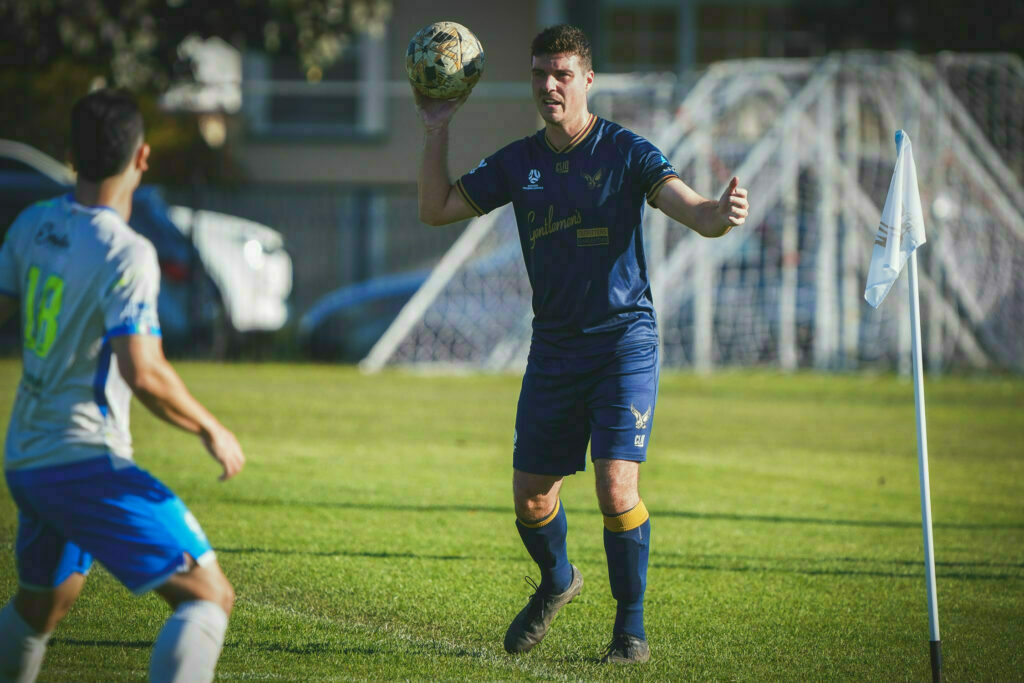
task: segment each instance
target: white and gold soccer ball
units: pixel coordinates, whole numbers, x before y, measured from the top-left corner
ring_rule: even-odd
[[[408,76],[415,88],[425,96],[438,99],[448,99],[460,97],[472,90],[482,75],[485,58],[481,43],[469,29],[455,22],[443,21],[426,26],[414,35],[408,46],[406,61]]]

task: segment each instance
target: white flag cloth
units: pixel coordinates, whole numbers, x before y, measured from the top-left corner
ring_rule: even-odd
[[[879,306],[895,282],[912,252],[926,241],[921,203],[910,137],[902,130],[898,130],[895,137],[898,152],[897,159],[874,245],[865,290],[865,300],[875,308]]]

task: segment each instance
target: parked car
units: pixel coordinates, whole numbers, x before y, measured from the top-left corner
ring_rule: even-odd
[[[322,297],[300,319],[298,330],[299,346],[313,359],[355,363],[363,359],[408,301],[426,280],[431,271],[423,270],[378,277],[338,289]]]
[[[264,225],[228,214],[168,205],[157,187],[143,184],[134,193],[130,225],[153,243],[159,258],[162,278],[158,306],[165,347],[171,354],[194,353],[220,355],[252,333],[278,331],[288,320],[288,299],[292,286],[292,262],[279,233]],[[14,141],[0,140],[0,229],[4,234],[17,215],[32,203],[73,191],[75,179],[70,169],[32,147]],[[8,349],[18,343],[16,322],[5,326],[0,344]]]
[[[380,276],[335,290],[323,296],[301,317],[298,327],[298,341],[303,352],[315,359],[355,363],[364,359],[404,307],[430,276],[432,269],[427,269]],[[511,270],[522,271],[522,255],[520,243],[511,240],[469,265],[474,276],[484,280],[506,274]],[[487,303],[478,291],[452,295],[444,300],[449,311],[457,311],[464,320],[494,320],[495,310],[485,310]],[[521,306],[514,304],[503,309],[516,321],[522,318]],[[530,301],[527,293],[525,301],[520,303],[528,308]]]

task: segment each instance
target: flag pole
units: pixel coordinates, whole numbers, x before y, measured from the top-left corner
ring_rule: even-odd
[[[916,250],[910,253],[908,261],[908,275],[912,344],[912,358],[917,436],[922,517],[924,543],[930,643],[930,657],[933,683],[939,683],[942,679],[942,662],[937,600],[931,511],[925,411],[921,344],[919,295]]]

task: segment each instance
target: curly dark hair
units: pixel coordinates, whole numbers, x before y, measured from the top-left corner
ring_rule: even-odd
[[[592,68],[592,55],[590,41],[582,30],[574,26],[566,24],[561,24],[546,28],[533,39],[531,47],[531,56],[563,54],[577,55],[584,70],[589,72]]]
[[[71,151],[72,161],[79,176],[94,183],[118,174],[126,168],[136,147],[143,136],[143,119],[134,98],[124,90],[102,89],[78,99],[72,110],[71,121]]]

